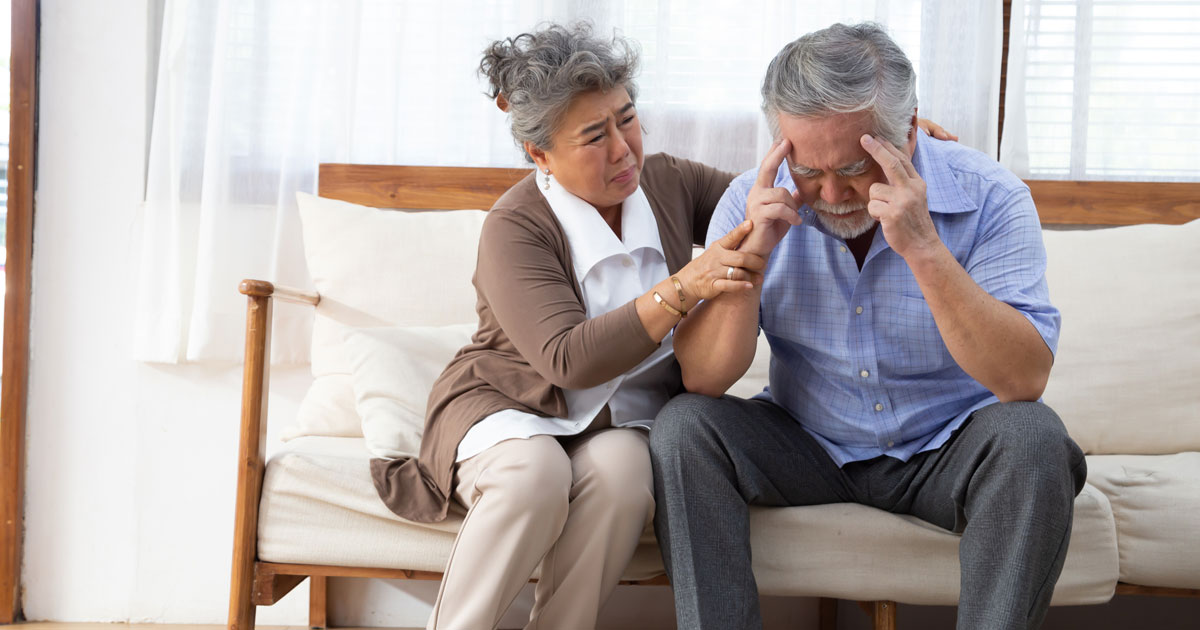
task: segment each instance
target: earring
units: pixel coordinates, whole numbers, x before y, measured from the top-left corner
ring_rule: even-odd
[[[551,186],[549,177],[550,175],[550,171],[548,168],[543,171],[545,176],[543,187],[544,190],[549,190]]]

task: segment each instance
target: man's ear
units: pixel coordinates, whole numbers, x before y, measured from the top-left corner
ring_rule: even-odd
[[[544,172],[549,166],[548,159],[545,152],[529,141],[524,141],[524,148],[527,153],[533,160],[538,170]]]
[[[910,130],[906,144],[905,150],[910,159],[915,152],[917,141],[917,136],[919,133],[917,109],[915,107],[910,122]]]

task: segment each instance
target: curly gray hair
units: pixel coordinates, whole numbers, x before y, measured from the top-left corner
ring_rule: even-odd
[[[637,88],[633,81],[637,70],[638,54],[630,41],[618,36],[608,41],[592,36],[590,23],[582,22],[566,27],[554,24],[545,25],[532,32],[494,42],[485,49],[478,71],[490,82],[489,96],[510,115],[512,133],[517,146],[523,150],[526,141],[543,150],[553,149],[552,136],[557,132],[564,114],[575,96],[592,91],[624,87],[636,103]]]
[[[878,24],[868,22],[854,25],[835,24],[825,29],[805,35],[785,46],[770,63],[762,85],[763,108],[774,136],[779,136],[778,115],[782,113],[800,117],[817,117],[870,110],[874,118],[874,133],[899,147],[907,141],[917,100],[914,69],[905,54]]]

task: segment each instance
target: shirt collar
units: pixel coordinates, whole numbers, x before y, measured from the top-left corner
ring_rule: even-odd
[[[952,214],[969,212],[978,210],[977,204],[966,195],[950,168],[947,159],[947,152],[939,140],[932,139],[919,129],[917,135],[917,146],[912,159],[913,164],[918,173],[926,183],[926,194],[928,207],[931,213]]]
[[[631,254],[640,249],[649,249],[655,251],[665,259],[656,221],[647,198],[640,185],[622,204],[622,239],[618,239],[596,209],[590,204],[564,189],[551,174],[549,190],[537,187],[547,201],[563,229],[568,241],[577,277],[581,282],[596,265],[608,258],[624,254]]]

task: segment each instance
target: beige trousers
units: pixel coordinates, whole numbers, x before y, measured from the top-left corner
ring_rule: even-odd
[[[506,440],[457,465],[454,496],[469,509],[455,542],[428,625],[429,630],[471,630],[494,628],[536,568],[540,575],[527,629],[586,629],[595,627],[598,611],[616,586],[654,512],[652,474],[645,430],[609,428],[582,435],[564,443],[550,436]]]

